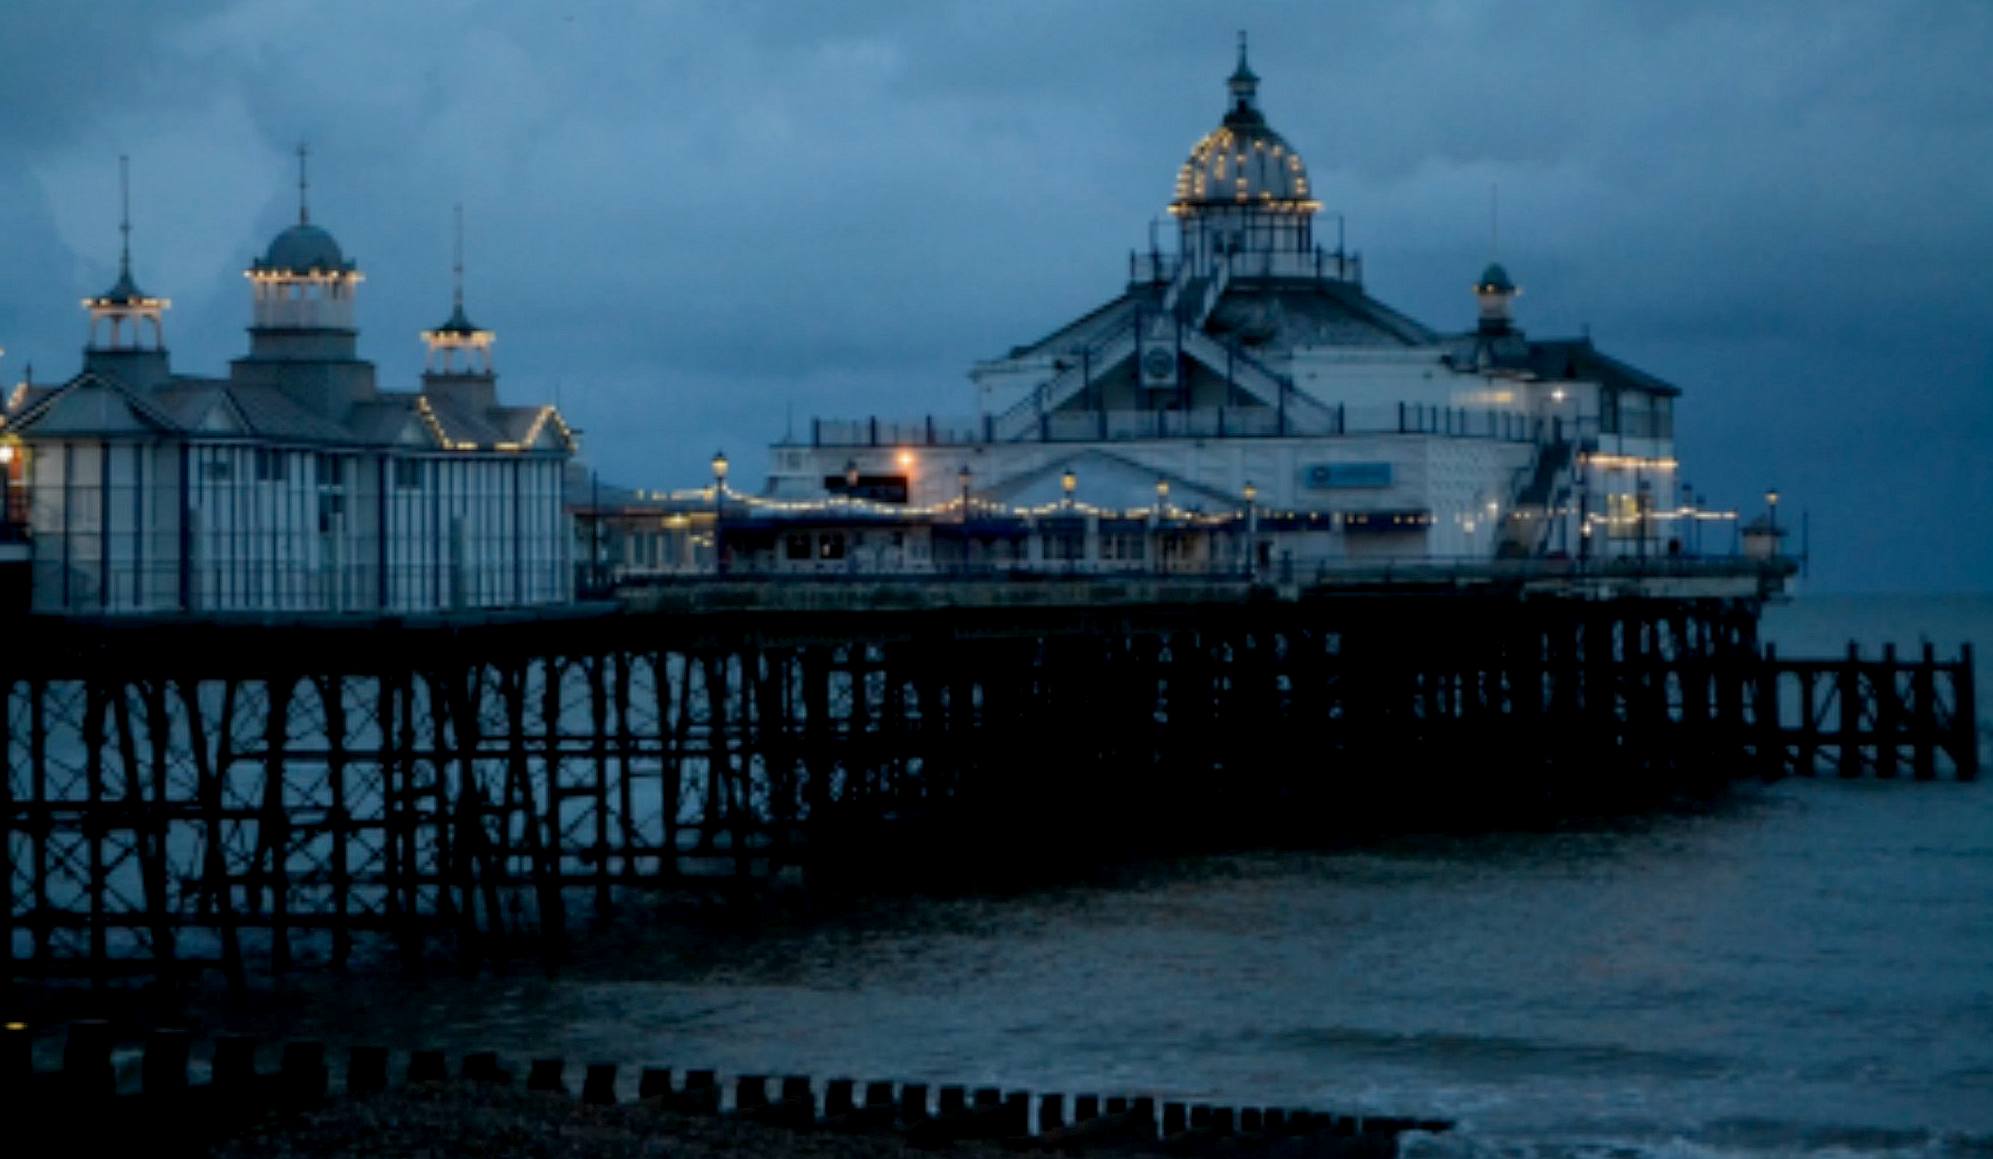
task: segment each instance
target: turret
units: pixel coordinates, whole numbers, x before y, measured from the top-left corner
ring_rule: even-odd
[[[145,389],[164,384],[171,379],[167,352],[163,339],[163,313],[171,306],[168,299],[149,296],[137,287],[131,268],[128,158],[120,157],[122,250],[117,282],[105,293],[81,301],[90,318],[90,331],[84,359],[85,371],[116,379],[134,388]]]
[[[453,266],[453,310],[444,324],[420,334],[428,350],[421,385],[424,394],[462,406],[480,409],[496,406],[495,373],[490,350],[496,334],[469,321],[464,306],[462,209],[458,206],[456,212],[455,260]]]
[[[278,234],[262,258],[252,262],[244,274],[251,283],[253,312],[248,356],[232,363],[231,378],[238,383],[280,385],[301,405],[325,415],[338,415],[351,405],[375,395],[373,366],[358,359],[354,300],[363,275],[329,232],[310,222],[304,148],[299,147],[299,222]]]

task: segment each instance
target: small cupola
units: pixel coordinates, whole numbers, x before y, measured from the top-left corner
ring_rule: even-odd
[[[439,326],[420,333],[426,348],[426,361],[422,379],[424,393],[476,407],[496,406],[495,375],[491,352],[495,333],[471,322],[464,307],[463,221],[461,205],[456,210],[453,273],[453,307],[449,318]]]
[[[274,237],[262,258],[252,262],[245,273],[253,288],[252,356],[293,360],[332,357],[351,359],[355,320],[355,297],[362,276],[355,262],[345,255],[333,235],[310,220],[308,203],[307,150],[299,146],[299,221]],[[336,335],[344,341],[319,339],[303,344],[289,335]]]
[[[1480,332],[1493,334],[1506,333],[1513,329],[1512,301],[1521,292],[1500,262],[1491,262],[1484,270],[1473,288],[1478,304]]]
[[[118,280],[109,290],[81,301],[90,318],[90,333],[85,352],[85,367],[90,371],[115,377],[132,387],[159,385],[169,377],[163,334],[163,314],[170,306],[169,299],[147,295],[136,284],[131,265],[128,158],[120,156],[121,212],[120,230],[122,238]]]

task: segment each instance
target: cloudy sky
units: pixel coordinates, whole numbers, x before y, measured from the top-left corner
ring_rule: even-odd
[[[1307,156],[1316,192],[1344,219],[1373,293],[1437,327],[1470,325],[1469,282],[1489,254],[1488,188],[1500,184],[1502,258],[1525,288],[1520,320],[1538,336],[1591,332],[1602,347],[1684,387],[1678,431],[1687,479],[1715,500],[1755,510],[1767,484],[1810,512],[1817,583],[1833,589],[1988,590],[1993,568],[1993,4],[1978,3],[947,3],[725,4],[254,0],[168,4],[11,0],[0,14],[0,150],[0,377],[62,378],[75,370],[85,329],[77,301],[115,278],[118,154],[132,156],[136,267],[143,287],[175,300],[167,334],[179,369],[217,374],[245,348],[249,293],[239,271],[296,212],[294,146],[312,145],[313,213],[363,266],[362,347],[390,386],[413,386],[423,329],[448,314],[451,205],[466,206],[470,314],[497,331],[502,395],[520,403],[559,397],[605,477],[638,486],[695,484],[721,445],[753,479],[790,418],[972,413],[966,367],[1115,294],[1192,141],[1218,121],[1237,28],[1250,29],[1268,117]]]

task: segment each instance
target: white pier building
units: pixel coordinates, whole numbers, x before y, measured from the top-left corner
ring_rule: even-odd
[[[85,302],[91,332],[80,373],[57,385],[21,382],[7,393],[0,414],[0,453],[8,480],[8,509],[27,525],[33,609],[53,613],[257,612],[382,614],[553,604],[572,598],[572,537],[560,485],[575,439],[553,406],[501,404],[490,354],[493,336],[464,315],[459,251],[455,307],[445,324],[421,334],[430,359],[416,391],[381,390],[372,363],[360,357],[355,309],[362,272],[329,232],[309,220],[301,156],[299,217],[245,270],[251,293],[250,349],[221,378],[180,374],[170,368],[163,324],[169,301],[140,292],[131,271],[128,217],[118,283]]]
[[[765,506],[741,514],[820,518],[843,497],[874,520],[902,504],[912,523],[937,522],[934,534],[872,535],[869,548],[781,531],[729,537],[766,564],[818,567],[856,557],[887,571],[955,565],[1092,570],[1307,567],[1378,561],[1665,555],[1695,550],[1706,511],[1680,488],[1672,431],[1677,388],[1599,351],[1588,338],[1534,338],[1515,319],[1516,284],[1498,263],[1472,282],[1472,325],[1451,331],[1417,322],[1366,293],[1361,259],[1317,238],[1318,199],[1302,154],[1268,123],[1242,39],[1220,124],[1197,142],[1176,176],[1170,207],[1177,247],[1130,254],[1125,288],[1094,310],[971,370],[977,416],[965,421],[814,420],[806,436],[775,444]],[[1019,528],[999,514],[1033,513],[1062,520],[1057,531]]]

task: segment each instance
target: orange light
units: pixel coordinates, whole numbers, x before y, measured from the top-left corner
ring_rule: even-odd
[[[910,470],[914,467],[915,460],[914,454],[911,450],[903,449],[898,452],[896,459],[898,466],[903,469]]]

